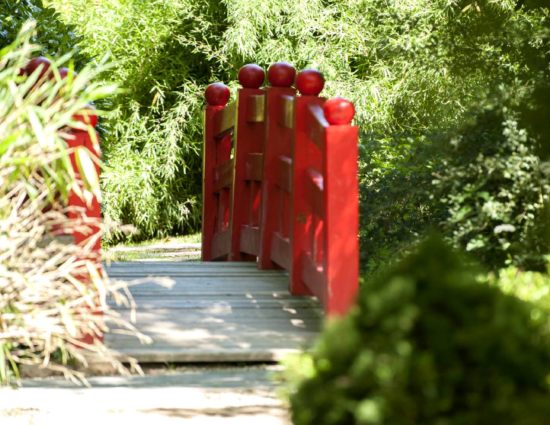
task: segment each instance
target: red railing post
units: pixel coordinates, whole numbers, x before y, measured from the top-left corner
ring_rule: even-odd
[[[323,78],[317,71],[307,70],[300,73],[297,80],[298,89],[302,95],[295,100],[296,128],[294,150],[293,196],[294,204],[292,243],[293,261],[290,288],[291,293],[297,295],[315,294],[323,304],[328,314],[342,314],[350,308],[358,288],[359,257],[358,236],[358,180],[357,176],[358,142],[358,128],[350,125],[354,115],[353,105],[349,102],[338,98],[327,101],[317,96],[323,88]]]
[[[262,193],[262,213],[260,237],[259,267],[263,269],[274,268],[278,266],[289,268],[291,261],[290,245],[288,241],[290,230],[290,220],[292,208],[289,195],[285,194],[291,188],[284,188],[282,181],[287,179],[283,176],[286,172],[285,168],[291,168],[291,147],[293,135],[293,115],[291,110],[283,104],[286,98],[292,102],[296,91],[292,86],[295,79],[296,71],[291,65],[282,62],[271,65],[268,71],[268,80],[271,86],[266,89],[266,116],[264,161]]]
[[[323,110],[329,126],[326,130],[325,148],[323,153],[324,161],[323,171],[324,177],[325,240],[324,242],[326,251],[324,260],[327,300],[325,307],[328,314],[343,314],[352,306],[358,288],[359,270],[359,252],[358,233],[359,227],[358,196],[358,127],[350,125],[355,113],[353,104],[341,98],[335,98],[325,102]]]
[[[237,103],[237,114],[234,137],[235,141],[234,154],[235,160],[233,197],[232,238],[231,259],[236,261],[241,260],[248,260],[255,261],[259,251],[260,237],[260,209],[263,153],[264,149],[264,91],[260,87],[264,84],[265,74],[263,69],[256,65],[250,64],[242,67],[239,72],[239,81],[242,87],[238,92]]]
[[[308,129],[306,117],[306,107],[313,104],[320,105],[324,104],[324,99],[318,96],[324,88],[324,79],[321,73],[314,70],[304,70],[298,74],[296,85],[301,95],[295,98],[295,139],[293,145],[293,199],[294,209],[292,219],[292,267],[290,271],[290,293],[296,295],[308,295],[313,293],[303,280],[304,267],[302,254],[308,250],[308,239],[313,220],[313,216],[309,210],[306,187],[305,183],[308,169],[313,166],[320,166],[322,160],[320,150],[311,145],[308,139]]]
[[[229,89],[224,85],[220,83],[215,83],[208,86],[205,92],[205,96],[207,104],[204,113],[204,133],[203,156],[203,193],[202,224],[202,261],[211,261],[213,258],[213,241],[216,228],[216,224],[218,209],[217,194],[215,190],[216,172],[218,148],[216,137],[216,124],[215,120],[217,112],[223,110],[229,99],[230,95]]]

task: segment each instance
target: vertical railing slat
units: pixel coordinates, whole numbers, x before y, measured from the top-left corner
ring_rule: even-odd
[[[284,247],[285,243],[274,239],[274,234],[283,231],[284,222],[281,221],[281,214],[287,214],[291,218],[293,205],[285,202],[290,196],[280,189],[278,180],[281,156],[291,157],[293,129],[288,127],[286,118],[287,111],[284,107],[286,97],[294,97],[296,92],[292,85],[294,83],[296,71],[291,65],[282,62],[271,65],[268,71],[268,78],[270,85],[266,90],[265,112],[266,116],[264,162],[262,193],[262,208],[260,242],[260,249],[258,264],[261,269],[269,269],[282,266],[274,261],[272,249],[276,248],[275,257],[280,258],[290,257],[290,242],[286,253]]]
[[[218,151],[219,150],[216,131],[217,123],[216,117],[218,113],[222,111],[229,100],[230,94],[229,89],[224,85],[220,83],[214,83],[207,87],[205,94],[207,105],[204,111],[204,132],[203,155],[203,183],[202,234],[202,253],[201,257],[203,261],[210,261],[214,259],[213,252],[214,238],[220,213],[219,196],[215,191],[216,171]]]
[[[254,207],[254,200],[259,194],[261,183],[248,178],[247,166],[251,155],[262,155],[264,150],[264,116],[263,101],[264,91],[259,87],[263,85],[266,73],[259,66],[250,64],[243,67],[239,73],[239,81],[242,87],[238,92],[237,103],[238,110],[235,131],[235,161],[233,207],[231,259],[236,261],[243,260],[255,260],[259,249],[259,216],[258,206]],[[245,237],[242,239],[243,227]]]

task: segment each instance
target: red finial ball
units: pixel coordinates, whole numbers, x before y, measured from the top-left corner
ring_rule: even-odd
[[[299,91],[302,95],[308,95],[317,96],[323,90],[324,86],[324,79],[323,75],[319,72],[311,69],[307,69],[300,72],[296,79],[296,86]]]
[[[271,86],[276,87],[291,87],[294,82],[296,74],[295,68],[291,65],[285,62],[279,62],[271,65],[268,70],[268,79]]]
[[[326,101],[323,108],[325,117],[330,125],[346,125],[350,124],[355,114],[355,109],[353,104],[347,100],[342,98],[337,97]]]
[[[66,78],[70,74],[74,77],[76,77],[77,73],[73,71],[71,72],[69,69],[69,68],[64,67],[59,69],[59,73],[60,77],[62,80]]]
[[[39,78],[43,77],[49,70],[51,66],[51,61],[44,57],[38,57],[33,59],[24,67],[24,73],[27,75],[32,75],[40,66],[41,69]]]
[[[230,96],[230,91],[228,87],[222,83],[213,83],[208,86],[205,92],[206,103],[211,106],[224,106],[228,103]]]
[[[255,64],[246,64],[239,70],[238,77],[240,84],[245,88],[257,89],[263,85],[265,78],[265,73],[263,69],[259,66]]]

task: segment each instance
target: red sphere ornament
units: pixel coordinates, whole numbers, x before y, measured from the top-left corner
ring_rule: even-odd
[[[271,65],[268,70],[268,79],[271,86],[276,87],[290,87],[293,85],[296,75],[296,71],[294,67],[288,63],[284,62],[279,62]]]
[[[263,85],[265,78],[265,73],[263,69],[259,66],[255,64],[247,64],[242,67],[239,71],[238,76],[239,81],[243,88],[257,89]]]
[[[326,101],[323,107],[324,114],[329,124],[334,125],[349,125],[354,117],[355,113],[355,109],[353,104],[347,100],[342,98],[337,97]]]
[[[66,78],[67,78],[68,75],[71,74],[73,78],[76,77],[77,73],[73,71],[69,70],[69,68],[64,67],[59,69],[59,73],[60,77],[62,80]]]
[[[25,66],[24,70],[25,74],[30,76],[39,68],[41,68],[39,78],[42,78],[49,70],[51,66],[51,61],[44,57],[38,57],[33,59]]]
[[[207,104],[211,106],[224,106],[228,103],[230,96],[230,91],[228,87],[222,83],[213,83],[208,86],[205,92],[205,96]]]
[[[296,79],[296,86],[299,91],[302,95],[313,96],[317,96],[323,90],[325,81],[323,75],[319,72],[315,70],[311,69],[306,69],[299,73]]]

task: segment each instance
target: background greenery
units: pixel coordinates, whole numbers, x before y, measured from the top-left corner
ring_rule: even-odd
[[[134,224],[140,231],[137,239],[185,233],[198,229],[200,216],[200,157],[202,92],[207,84],[218,79],[233,84],[239,66],[252,61],[265,67],[277,60],[291,61],[297,68],[314,67],[322,70],[327,80],[326,95],[344,95],[356,103],[361,136],[362,255],[364,268],[371,271],[411,245],[429,228],[439,228],[449,241],[472,252],[492,268],[512,264],[543,270],[543,254],[549,250],[537,226],[547,195],[547,177],[541,158],[546,156],[542,143],[548,139],[547,99],[550,94],[549,71],[549,12],[543,1],[490,0],[365,0],[333,1],[217,0],[97,1],[92,8],[85,0],[47,0],[50,9],[44,9],[39,0],[11,1],[0,7],[0,13],[11,17],[1,36],[8,39],[16,23],[30,15],[38,18],[48,53],[77,46],[82,57],[98,60],[107,52],[118,66],[103,77],[126,88],[125,92],[102,105],[113,112],[103,123],[104,149],[107,167],[103,177],[106,216]]]

